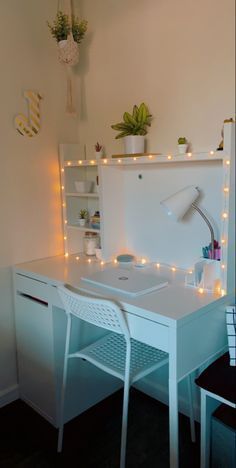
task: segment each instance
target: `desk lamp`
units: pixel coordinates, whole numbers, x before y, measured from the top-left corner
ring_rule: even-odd
[[[180,221],[188,211],[192,207],[199,213],[206,223],[210,230],[211,238],[211,242],[212,260],[215,257],[214,252],[214,233],[212,225],[208,219],[202,211],[195,203],[195,202],[198,197],[200,193],[199,188],[192,185],[184,188],[162,201],[160,203],[169,217],[176,221]]]

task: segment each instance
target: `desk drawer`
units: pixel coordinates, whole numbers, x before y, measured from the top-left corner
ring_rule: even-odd
[[[28,298],[36,301],[48,303],[48,287],[46,283],[33,279],[27,277],[16,272],[15,277],[15,286],[16,294],[24,295],[28,296]]]
[[[145,343],[152,346],[160,349],[164,351],[169,352],[169,329],[167,326],[148,320],[142,318],[133,314],[125,312],[129,327],[131,335],[131,337],[137,340]]]

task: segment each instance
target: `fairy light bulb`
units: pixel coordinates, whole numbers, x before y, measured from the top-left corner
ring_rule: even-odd
[[[221,289],[221,296],[225,296],[226,292],[225,289]]]
[[[204,289],[203,288],[199,288],[198,290],[199,294],[203,294],[204,293]]]
[[[62,167],[61,172],[64,173],[64,168],[63,169]]]
[[[225,219],[229,218],[228,217],[228,213],[227,212],[223,212],[222,214],[222,218]]]
[[[64,203],[62,203],[62,207],[65,208],[66,206],[66,204]]]
[[[132,159],[135,161],[138,159],[135,157]]]
[[[146,264],[146,259],[144,258],[141,259],[141,264],[144,265]]]
[[[171,269],[174,273],[176,271],[176,267],[171,267]]]
[[[90,258],[87,260],[89,264],[91,263],[91,259]]]
[[[107,159],[103,159],[103,163],[106,164],[107,164]]]
[[[79,165],[82,165],[82,161],[80,160],[78,161]]]
[[[90,163],[92,165],[96,162],[93,160],[91,160]]]
[[[101,261],[100,264],[102,267],[104,265],[104,261]]]
[[[193,270],[190,269],[188,272],[189,274],[193,274]]]
[[[209,154],[212,155],[214,155],[214,151],[211,150]]]
[[[64,186],[62,184],[61,189],[64,190]]]
[[[156,266],[159,270],[160,266],[160,263],[156,263]]]
[[[230,160],[226,160],[225,164],[226,162],[226,166],[227,164],[229,167],[230,163]]]
[[[151,159],[154,157],[151,155],[148,156],[150,160]]]
[[[67,240],[67,236],[64,236],[64,240]]]
[[[118,159],[118,163],[121,163],[121,159]]]
[[[63,222],[66,224],[69,222],[66,220]]]
[[[172,158],[171,154],[170,156],[169,154],[167,157],[168,160],[171,160]]]
[[[225,268],[225,264],[222,264],[221,267],[224,271]]]
[[[117,261],[117,259],[114,259],[113,263],[114,261],[114,265],[115,264],[119,263]]]
[[[190,153],[189,151],[187,154],[188,157],[191,157],[192,155],[191,151]]]
[[[68,161],[67,164],[69,166],[71,166],[71,161]]]
[[[80,257],[78,256],[76,256],[76,260],[78,261]]]
[[[65,254],[66,259],[69,255],[69,253],[67,251]]]
[[[223,193],[229,193],[229,187],[224,187],[223,191],[225,192]]]
[[[226,241],[223,237],[221,240],[222,245],[225,245],[226,243]]]

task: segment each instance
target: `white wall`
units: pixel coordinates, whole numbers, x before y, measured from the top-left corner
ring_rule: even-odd
[[[0,118],[1,138],[0,161],[0,217],[1,221],[0,238],[0,405],[15,395],[17,379],[16,373],[14,325],[10,268],[13,264],[33,259],[55,255],[62,252],[62,240],[58,168],[58,144],[61,140],[71,142],[76,141],[77,131],[77,120],[66,116],[64,111],[65,103],[65,79],[63,67],[58,63],[56,48],[47,28],[46,21],[54,19],[57,9],[57,0],[3,0],[1,4],[0,26],[1,32],[0,50],[1,62],[1,95]],[[22,92],[28,89],[36,90],[44,95],[41,104],[42,126],[40,133],[33,138],[23,137],[14,129],[14,116],[20,113],[27,114],[27,105]]]
[[[76,141],[85,142],[91,147],[98,140],[104,144],[108,154],[122,152],[122,143],[114,139],[115,133],[109,126],[119,121],[124,111],[131,109],[134,103],[147,102],[154,117],[148,138],[148,150],[165,152],[175,150],[177,136],[184,135],[192,142],[194,150],[210,149],[219,143],[223,118],[234,116],[234,0],[206,0],[164,0],[74,0],[74,4],[80,3],[79,13],[89,21],[89,32],[81,47],[80,63],[76,69],[77,78],[76,89],[79,108],[79,120],[65,116],[65,79],[63,67],[57,63],[56,48],[48,32],[46,21],[54,18],[57,8],[58,0],[2,0],[0,20],[1,91],[0,122],[1,131],[0,170],[0,214],[1,218],[0,241],[0,404],[10,390],[13,396],[17,381],[15,357],[14,327],[11,292],[10,266],[15,263],[62,253],[62,245],[57,156],[57,142],[72,142]],[[42,108],[42,128],[39,135],[31,139],[19,135],[14,128],[13,122],[15,114],[26,113],[26,104],[22,92],[28,89],[36,90],[43,94]]]
[[[80,138],[91,144],[99,140],[105,145],[108,154],[123,152],[122,141],[113,139],[117,133],[111,129],[110,125],[120,121],[125,110],[131,110],[134,103],[147,102],[154,119],[147,138],[149,151],[163,152],[176,151],[176,143],[178,136],[185,136],[190,140],[195,151],[207,150],[218,147],[223,120],[234,115],[234,68],[234,0],[177,0],[118,0],[81,0],[83,16],[89,20],[90,33],[86,40],[86,45],[81,58],[79,89],[83,92],[81,101],[82,113],[80,124]]]

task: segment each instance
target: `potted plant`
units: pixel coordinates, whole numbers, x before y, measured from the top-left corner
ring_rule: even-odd
[[[67,101],[66,110],[69,115],[76,115],[72,86],[71,67],[77,65],[79,58],[79,44],[82,40],[87,30],[87,20],[80,20],[73,14],[68,15],[59,10],[55,19],[51,25],[48,21],[47,24],[52,35],[56,39],[58,46],[58,56],[60,63],[66,65],[67,83]]]
[[[188,144],[187,139],[184,137],[179,137],[178,140],[178,146],[179,154],[185,154],[187,152]]]
[[[119,132],[115,139],[124,138],[125,154],[133,154],[144,153],[144,137],[147,133],[147,127],[151,125],[151,120],[152,116],[149,112],[147,105],[145,103],[141,103],[140,106],[135,105],[134,104],[132,114],[126,111],[123,115],[123,122],[118,123],[111,126],[111,128]]]
[[[79,222],[80,226],[85,226],[86,222],[88,219],[89,214],[87,209],[81,209],[79,213]]]
[[[59,60],[64,63],[71,65],[75,65],[78,61],[78,45],[82,40],[87,30],[87,26],[88,22],[85,20],[79,20],[75,15],[71,14],[71,21],[68,14],[61,12],[63,11],[58,11],[55,19],[51,25],[48,21],[47,24],[53,37],[57,41],[59,48]]]
[[[102,144],[101,146],[99,142],[97,142],[94,147],[95,147],[95,153],[96,159],[100,159],[103,155],[103,149]]]

